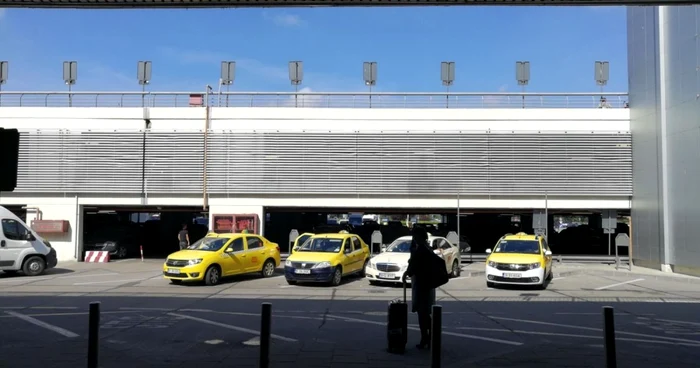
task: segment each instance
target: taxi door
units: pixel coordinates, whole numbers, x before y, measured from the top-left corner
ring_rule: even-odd
[[[358,253],[354,251],[354,247],[350,237],[344,239],[343,246],[343,253],[344,253],[342,261],[343,269],[343,275],[355,272],[357,269],[355,257],[356,258]]]
[[[539,238],[541,239],[542,253],[545,260],[545,272],[549,272],[551,269],[552,265],[553,255],[546,256],[544,252],[550,251],[550,249],[544,237]]]
[[[253,235],[245,235],[246,246],[246,256],[244,260],[245,264],[245,268],[246,272],[250,272],[259,271],[262,269],[262,265],[265,260],[266,252],[263,241],[260,237]]]
[[[438,238],[439,250],[440,248],[444,259],[446,263],[446,267],[448,272],[452,272],[452,264],[457,257],[459,257],[459,248],[454,246],[448,241],[444,239],[440,238],[439,240]]]
[[[228,245],[225,250],[221,255],[222,276],[229,276],[244,273],[247,256],[243,237],[235,237]]]

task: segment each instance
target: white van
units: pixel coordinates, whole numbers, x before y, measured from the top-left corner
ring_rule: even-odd
[[[50,243],[41,237],[31,229],[18,217],[13,213],[0,205],[0,271],[10,274],[21,272],[29,276],[36,276],[41,274],[47,269],[57,266],[57,258],[56,251],[51,247]]]

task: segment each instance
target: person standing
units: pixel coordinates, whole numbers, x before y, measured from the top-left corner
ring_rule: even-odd
[[[428,234],[426,230],[419,226],[414,226],[412,230],[412,239],[409,263],[405,274],[411,278],[412,298],[412,312],[417,313],[421,337],[420,342],[415,346],[419,349],[424,349],[430,347],[431,328],[431,310],[436,298],[436,292],[431,279],[435,273],[430,257],[433,256],[433,250],[429,247],[428,240]]]
[[[183,224],[182,226],[182,230],[178,233],[178,236],[179,246],[181,250],[186,248],[190,246],[190,241],[189,234],[187,228],[187,224]]]

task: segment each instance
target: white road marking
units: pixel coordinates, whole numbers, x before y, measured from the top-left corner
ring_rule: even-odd
[[[188,319],[199,322],[216,326],[229,329],[252,334],[260,336],[260,332],[255,330],[245,328],[222,323],[191,316],[174,313],[168,313],[168,315]],[[297,342],[298,340],[278,335],[272,334],[271,333],[271,337],[280,340],[290,342]]]
[[[243,316],[259,317],[261,315],[258,313],[232,312],[215,311],[207,310],[184,309],[178,311],[189,312],[203,312],[208,313],[223,314]],[[335,320],[331,318],[314,317],[298,316],[280,315],[281,311],[277,311],[277,313],[272,316],[287,319],[292,319],[315,320]]]
[[[102,281],[92,282],[76,283],[72,284],[76,286],[81,285],[90,285],[99,284],[118,283],[124,283],[138,281],[143,281],[143,279],[129,279],[127,280],[116,280]]]
[[[74,310],[79,308],[77,307],[68,307],[62,306],[64,307],[56,306],[37,306],[29,308],[32,309],[40,309],[59,310]]]
[[[76,278],[94,277],[105,276],[111,276],[120,275],[117,273],[102,273],[98,274],[83,274],[68,276],[50,275],[35,277],[29,277],[25,276],[21,277],[14,277],[6,279],[1,279],[0,282],[1,283],[22,282],[27,283],[38,281],[49,280],[69,279]]]
[[[14,309],[24,309],[27,307],[0,307],[0,310],[11,309],[9,310]]]
[[[640,279],[631,280],[623,282],[613,284],[604,286],[597,288],[593,289],[597,291],[602,290],[603,290],[619,286],[636,282],[643,281],[644,279],[642,278],[638,278]]]
[[[453,336],[466,338],[487,341],[505,344],[517,346],[523,345],[523,343],[506,340],[478,336],[449,332],[443,330],[442,334]],[[333,315],[326,315],[329,317],[355,322],[385,326],[387,325],[385,323],[367,320]],[[412,327],[408,327],[408,329],[419,331],[419,328]]]
[[[123,310],[143,311],[172,311],[176,309],[170,308],[156,308],[136,307],[121,307],[118,309]]]
[[[21,314],[17,312],[11,311],[6,311],[5,313],[35,325],[49,330],[70,338],[78,337],[79,335],[75,333],[54,325],[49,324],[27,315]]]
[[[604,336],[597,336],[574,334],[547,332],[543,332],[520,330],[514,330],[512,331],[505,329],[477,328],[461,327],[456,329],[476,330],[500,332],[511,332],[521,334],[566,337],[580,338],[597,339],[602,339]],[[700,346],[700,340],[696,343],[680,343],[669,341],[650,340],[642,339],[636,339],[620,337],[617,337],[616,340],[621,341],[625,341],[647,343],[658,344],[677,345],[675,344],[696,347]]]
[[[556,315],[587,315],[600,316],[603,314],[600,312],[557,312]],[[624,315],[629,316],[641,316],[639,315],[648,316],[653,316],[656,314],[648,313],[634,314],[623,312],[618,312],[617,311],[616,316],[620,316]]]
[[[552,323],[548,322],[532,320],[527,320],[504,317],[499,317],[491,316],[492,319],[502,320],[506,320],[525,323],[544,325],[561,327],[585,330],[602,332],[604,329],[564,324]],[[628,332],[616,330],[615,332],[617,335],[621,334],[649,338],[661,339],[673,341],[689,343],[693,344],[700,345],[700,341],[687,339],[675,338],[653,335],[637,333]]]
[[[26,316],[35,317],[41,317],[62,316],[70,316],[85,315],[89,315],[89,312],[64,312],[62,313],[42,313],[26,314]],[[136,311],[108,311],[106,312],[102,312],[99,314],[110,314],[129,313],[133,313]],[[0,315],[0,318],[14,318],[14,316],[8,315]]]
[[[293,288],[297,286],[295,285],[283,285],[285,286],[281,286],[278,288],[282,288],[284,289],[289,288]]]
[[[700,326],[700,323],[696,322],[685,321],[675,320],[663,319],[655,318],[654,320],[672,323],[679,324],[686,324],[694,326]]]
[[[561,279],[566,279],[566,277],[557,277],[555,278],[554,278],[550,281],[563,280]]]
[[[450,281],[455,280],[460,280],[469,278],[471,278],[466,276],[463,276],[459,277],[450,279]]]

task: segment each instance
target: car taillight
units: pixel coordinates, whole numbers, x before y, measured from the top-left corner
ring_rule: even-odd
[[[276,249],[279,253],[281,250],[279,246],[276,246]]]

